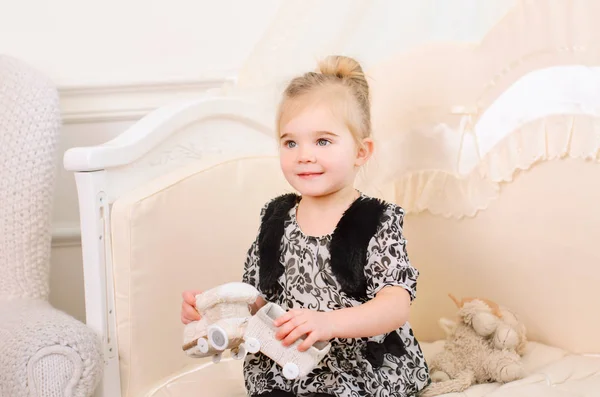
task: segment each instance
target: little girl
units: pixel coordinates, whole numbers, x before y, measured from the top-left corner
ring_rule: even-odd
[[[418,272],[409,262],[402,233],[404,210],[398,206],[369,197],[353,188],[356,174],[372,155],[369,89],[361,67],[353,58],[333,56],[322,61],[318,72],[309,72],[292,80],[285,91],[278,111],[277,134],[280,145],[280,163],[285,178],[299,194],[286,194],[273,199],[263,207],[258,235],[248,252],[242,280],[256,287],[262,295],[252,309],[254,313],[269,300],[287,309],[287,313],[275,321],[278,339],[286,346],[305,336],[298,349],[304,351],[317,341],[330,341],[332,345],[329,353],[307,377],[289,380],[282,375],[282,368],[260,352],[246,356],[244,367],[245,384],[251,397],[284,396],[403,396],[414,396],[430,382],[427,364],[408,322],[409,308],[415,296]],[[182,322],[187,323],[200,318],[194,307],[196,290],[183,293]]]

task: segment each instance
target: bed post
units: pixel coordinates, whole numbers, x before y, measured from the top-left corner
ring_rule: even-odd
[[[110,241],[110,215],[107,195],[106,170],[84,172],[75,172],[75,177],[78,195],[81,232],[84,282],[85,290],[86,324],[98,334],[101,340],[104,361],[103,376],[94,397],[121,397],[121,392],[114,298],[114,285]]]

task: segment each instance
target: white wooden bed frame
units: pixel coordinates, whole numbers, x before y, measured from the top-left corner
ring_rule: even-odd
[[[78,194],[82,241],[87,324],[95,330],[102,339],[105,361],[105,374],[96,394],[99,397],[121,397],[117,336],[113,279],[113,264],[111,259],[110,218],[111,205],[129,191],[158,177],[202,158],[213,156],[220,161],[247,155],[276,155],[276,145],[273,134],[273,114],[242,98],[208,96],[195,101],[170,105],[152,112],[116,138],[102,145],[68,150],[64,157],[64,167],[75,174]],[[458,223],[431,217],[424,216],[416,227],[423,235],[434,229],[436,234],[445,227],[455,230]],[[599,345],[587,329],[581,331],[587,341],[580,344],[566,340],[563,345],[595,350]],[[532,318],[541,327],[552,324],[547,316]],[[561,332],[548,335],[538,329],[537,335],[556,341]],[[588,224],[600,224],[600,214],[595,210]],[[512,304],[516,305],[528,296],[526,291],[515,297]],[[428,295],[425,300],[421,299],[416,305],[432,305],[432,295]],[[556,112],[551,106],[544,109],[540,117]],[[489,212],[485,210],[483,217],[474,222],[479,228]],[[599,276],[597,270],[587,267],[592,278]],[[453,292],[438,284],[427,288],[445,289],[443,293]],[[538,268],[533,265],[524,274],[536,273]],[[577,319],[584,325],[594,323],[583,318]],[[588,296],[598,296],[596,291],[587,291]],[[435,301],[436,306],[445,305],[444,301]],[[488,117],[486,122],[494,126],[494,121]],[[563,223],[572,226],[564,216]],[[586,153],[579,157],[591,159]],[[587,215],[578,213],[579,220]],[[599,257],[595,253],[590,253],[589,257]],[[529,217],[533,224],[539,220]],[[502,298],[513,299],[505,293]],[[435,318],[440,311],[430,314]],[[420,253],[428,251],[421,246]],[[561,308],[569,307],[566,301]],[[470,290],[463,285],[463,292]],[[540,288],[540,295],[547,290]],[[499,112],[500,116],[505,117],[506,113]],[[472,271],[471,267],[461,271]],[[448,249],[447,245],[440,250]]]
[[[371,86],[375,98],[372,116],[387,125],[373,127],[395,143],[386,158],[390,161],[412,155],[416,157],[401,166],[386,164],[395,170],[416,170],[401,182],[393,179],[392,198],[407,209],[409,251],[422,275],[411,322],[423,341],[439,341],[438,318],[453,315],[455,308],[445,294],[480,294],[521,312],[532,340],[556,347],[545,351],[566,359],[535,368],[526,393],[518,385],[510,385],[493,396],[512,397],[511,386],[521,395],[545,396],[551,386],[552,396],[595,395],[600,388],[600,357],[585,356],[600,353],[600,322],[598,315],[600,273],[597,234],[600,227],[600,187],[591,181],[600,179],[600,53],[597,42],[598,1],[525,1],[505,16],[470,53],[463,44],[402,53],[370,69],[369,76],[383,84]],[[276,155],[273,111],[252,102],[258,98],[224,96],[214,93],[197,100],[165,106],[147,115],[118,137],[100,146],[68,149],[64,157],[64,167],[75,174],[81,226],[87,324],[101,336],[106,369],[96,397],[122,397],[118,350],[116,304],[121,305],[120,295],[115,300],[113,253],[111,220],[112,204],[117,214],[124,195],[183,166],[212,158],[215,164],[238,157]],[[474,171],[466,178],[453,178],[454,148],[471,148],[463,166]],[[425,110],[418,123],[427,125],[425,134],[405,134],[411,110]],[[441,92],[427,94],[434,83],[443,85]],[[477,185],[469,183],[471,175],[483,176]],[[440,179],[419,178],[439,171]],[[572,190],[564,194],[556,186],[562,184]],[[221,190],[215,190],[215,203],[222,199]],[[476,216],[451,220],[455,214]],[[427,116],[430,106],[441,112]],[[163,262],[151,269],[159,275]],[[193,220],[209,218],[206,211]],[[572,372],[581,378],[569,383]],[[138,365],[143,372],[148,369],[141,360]],[[455,192],[454,199],[440,198]],[[237,168],[228,175],[242,174]]]
[[[113,202],[131,189],[168,172],[207,155],[217,154],[222,160],[246,154],[275,154],[276,146],[273,138],[272,117],[261,109],[246,100],[233,98],[206,97],[198,100],[163,107],[149,114],[116,138],[99,146],[72,148],[65,153],[63,162],[65,169],[74,172],[78,196],[82,245],[86,315],[86,324],[97,332],[102,341],[105,364],[103,379],[97,390],[97,397],[121,397],[114,296],[113,275],[111,256],[110,221],[110,210]],[[192,134],[177,134],[181,129],[192,123],[198,123]],[[218,135],[210,132],[217,126],[227,124],[236,128],[221,128],[222,133]],[[254,134],[256,139],[249,139],[249,134]]]

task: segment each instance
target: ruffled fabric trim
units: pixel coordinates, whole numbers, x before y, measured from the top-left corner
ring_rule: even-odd
[[[436,215],[452,218],[472,217],[498,197],[502,183],[512,182],[517,171],[530,169],[539,162],[567,157],[600,162],[600,117],[589,115],[551,115],[527,123],[507,136],[495,146],[467,176],[459,176],[443,170],[424,170],[408,173],[382,190],[392,193],[394,202],[400,203],[407,213],[418,213],[426,210]]]

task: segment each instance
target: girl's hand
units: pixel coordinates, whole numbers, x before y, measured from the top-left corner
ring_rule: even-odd
[[[201,317],[195,307],[196,303],[196,295],[201,294],[203,291],[191,290],[182,292],[183,303],[182,301],[181,318],[182,324],[187,324],[193,321],[198,321]]]
[[[316,341],[330,341],[334,336],[334,326],[332,321],[328,312],[321,312],[304,309],[295,309],[289,311],[274,321],[274,325],[279,328],[275,338],[282,341],[283,346],[288,346],[292,344],[303,335],[307,335],[306,339],[298,346],[298,350],[302,352],[308,350]]]

